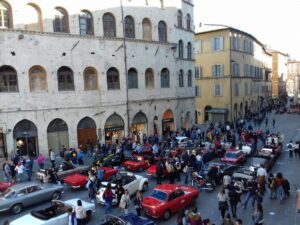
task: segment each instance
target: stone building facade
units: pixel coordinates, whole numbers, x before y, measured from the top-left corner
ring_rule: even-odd
[[[47,154],[49,147],[57,151],[63,147],[75,147],[89,143],[96,144],[98,138],[100,142],[119,142],[123,136],[131,136],[137,140],[144,134],[148,135],[153,134],[163,135],[167,130],[188,129],[194,124],[195,109],[194,100],[194,63],[193,48],[194,42],[193,5],[191,0],[125,0],[121,1],[115,0],[88,1],[76,0],[0,0],[0,25],[0,96],[0,156],[8,155],[19,147],[23,153],[35,156],[40,153]]]

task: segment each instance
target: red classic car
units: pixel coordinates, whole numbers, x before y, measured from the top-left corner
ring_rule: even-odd
[[[12,183],[8,182],[0,182],[0,193],[5,191],[5,190],[13,185]]]
[[[157,168],[156,164],[155,164],[151,166],[146,170],[146,174],[151,177],[156,177],[156,166]],[[163,175],[163,177],[167,177],[168,175],[168,170],[167,172],[166,168],[164,168]]]
[[[142,204],[145,210],[146,215],[155,218],[163,218],[164,220],[168,220],[172,214],[190,205],[194,204],[200,193],[198,190],[190,187],[181,185],[164,184],[155,187],[150,194],[150,195],[143,200]]]
[[[227,150],[224,156],[221,160],[221,161],[226,163],[235,165],[239,165],[243,164],[246,160],[246,156],[241,150],[231,149],[232,150]]]
[[[64,179],[64,183],[74,189],[78,188],[82,188],[84,189],[88,179],[88,176],[84,174],[75,173],[75,174],[68,176]],[[118,170],[108,167],[102,167],[97,170],[103,170],[104,172],[104,181],[108,181],[110,178],[118,173]]]
[[[124,162],[123,165],[127,170],[136,171],[142,171],[150,166],[150,164],[148,160],[144,160],[146,159],[142,156],[138,155],[133,155],[130,159]]]

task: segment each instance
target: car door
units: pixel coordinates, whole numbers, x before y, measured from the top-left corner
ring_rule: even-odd
[[[49,199],[50,197],[42,188],[37,185],[33,185],[27,188],[27,197],[31,204],[35,204]]]
[[[185,195],[183,191],[180,189],[178,189],[174,191],[169,195],[168,202],[168,209],[170,209],[172,213],[174,213],[185,207],[189,204],[188,200]]]
[[[124,189],[127,189],[129,193],[129,195],[133,195],[136,191],[135,186],[135,181],[136,181],[135,177],[131,176],[126,176],[125,178],[125,182]]]

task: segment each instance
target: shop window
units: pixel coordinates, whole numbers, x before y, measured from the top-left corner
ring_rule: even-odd
[[[115,19],[113,15],[109,13],[107,13],[103,15],[103,23],[104,37],[116,37],[116,26]]]
[[[17,74],[16,70],[12,67],[8,66],[3,66],[1,67],[0,68],[0,92],[18,92],[18,85]]]

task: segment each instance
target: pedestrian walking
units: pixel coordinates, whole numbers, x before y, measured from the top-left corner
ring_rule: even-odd
[[[285,151],[289,151],[289,157],[292,158],[293,156],[294,151],[295,147],[292,140],[291,139],[287,145],[287,150]]]
[[[270,173],[269,177],[268,178],[268,182],[269,194],[269,198],[272,199],[276,199],[277,197],[277,191],[276,180],[273,174],[274,173]]]
[[[22,182],[23,180],[25,168],[21,162],[19,162],[16,167],[15,170],[17,173],[17,180],[18,182]]]
[[[103,198],[105,201],[105,214],[107,214],[111,212],[112,202],[115,197],[115,196],[112,191],[111,188],[110,182],[109,184],[108,182],[107,187],[103,194]]]
[[[130,199],[129,195],[128,190],[125,190],[125,191],[121,198],[119,206],[122,209],[120,210],[126,214],[128,213],[129,203],[130,203]]]
[[[77,200],[77,205],[75,207],[75,212],[77,223],[79,225],[85,225],[86,223],[86,212],[83,206],[82,207],[82,202],[81,200]]]
[[[229,189],[229,200],[231,208],[231,211],[233,218],[236,218],[237,208],[237,204],[239,203],[240,199],[240,197],[236,190],[235,186],[231,185]]]
[[[236,218],[235,225],[243,225],[242,219],[238,218],[237,220]]]
[[[117,197],[117,204],[120,205],[121,198],[122,196],[125,192],[125,191],[121,183],[118,183],[115,190],[115,193]]]
[[[300,148],[299,141],[296,141],[294,147],[295,158],[299,158],[300,156]]]
[[[278,172],[280,173],[277,173],[276,178],[277,194],[278,199],[279,197],[280,203],[282,203],[285,197],[284,187],[284,183],[285,181],[283,177],[282,173]]]
[[[93,175],[92,171],[89,171],[88,182],[87,184],[89,196],[91,202],[94,203],[96,198],[96,178],[94,174]]]
[[[8,160],[4,163],[3,168],[5,176],[5,181],[7,182],[11,182],[11,170],[10,165]]]
[[[143,208],[142,205],[143,199],[142,195],[140,191],[137,191],[135,200],[134,201],[135,208],[137,213],[137,216],[141,216],[142,208]]]
[[[39,167],[39,169],[44,169],[44,163],[45,159],[42,154],[39,154],[39,155],[36,161],[37,161],[37,163]]]
[[[162,164],[161,160],[158,160],[157,164],[156,165],[156,177],[157,183],[158,185],[162,184],[162,178],[164,170],[163,162]]]
[[[276,122],[274,117],[272,123],[273,121],[273,128],[275,128],[275,124]]]
[[[29,181],[31,181],[31,179],[33,172],[33,160],[28,157],[25,164],[25,169],[27,174],[28,180]]]
[[[253,214],[253,217],[252,217],[254,225],[263,225],[264,220],[263,213],[263,208],[261,204],[257,204],[256,208]]]
[[[49,150],[50,160],[52,168],[55,168],[55,161],[56,157],[54,151],[51,149]]]
[[[228,201],[227,203],[228,197],[226,193],[224,188],[218,193],[217,197],[219,205],[219,210],[221,214],[222,220],[224,220],[225,214],[225,213],[228,209]]]
[[[247,191],[246,199],[244,203],[244,207],[242,208],[246,209],[248,204],[249,200],[252,199],[252,207],[254,207],[254,200],[253,198],[257,188],[257,183],[252,179],[254,178],[250,178],[250,179],[247,183],[248,193]]]

